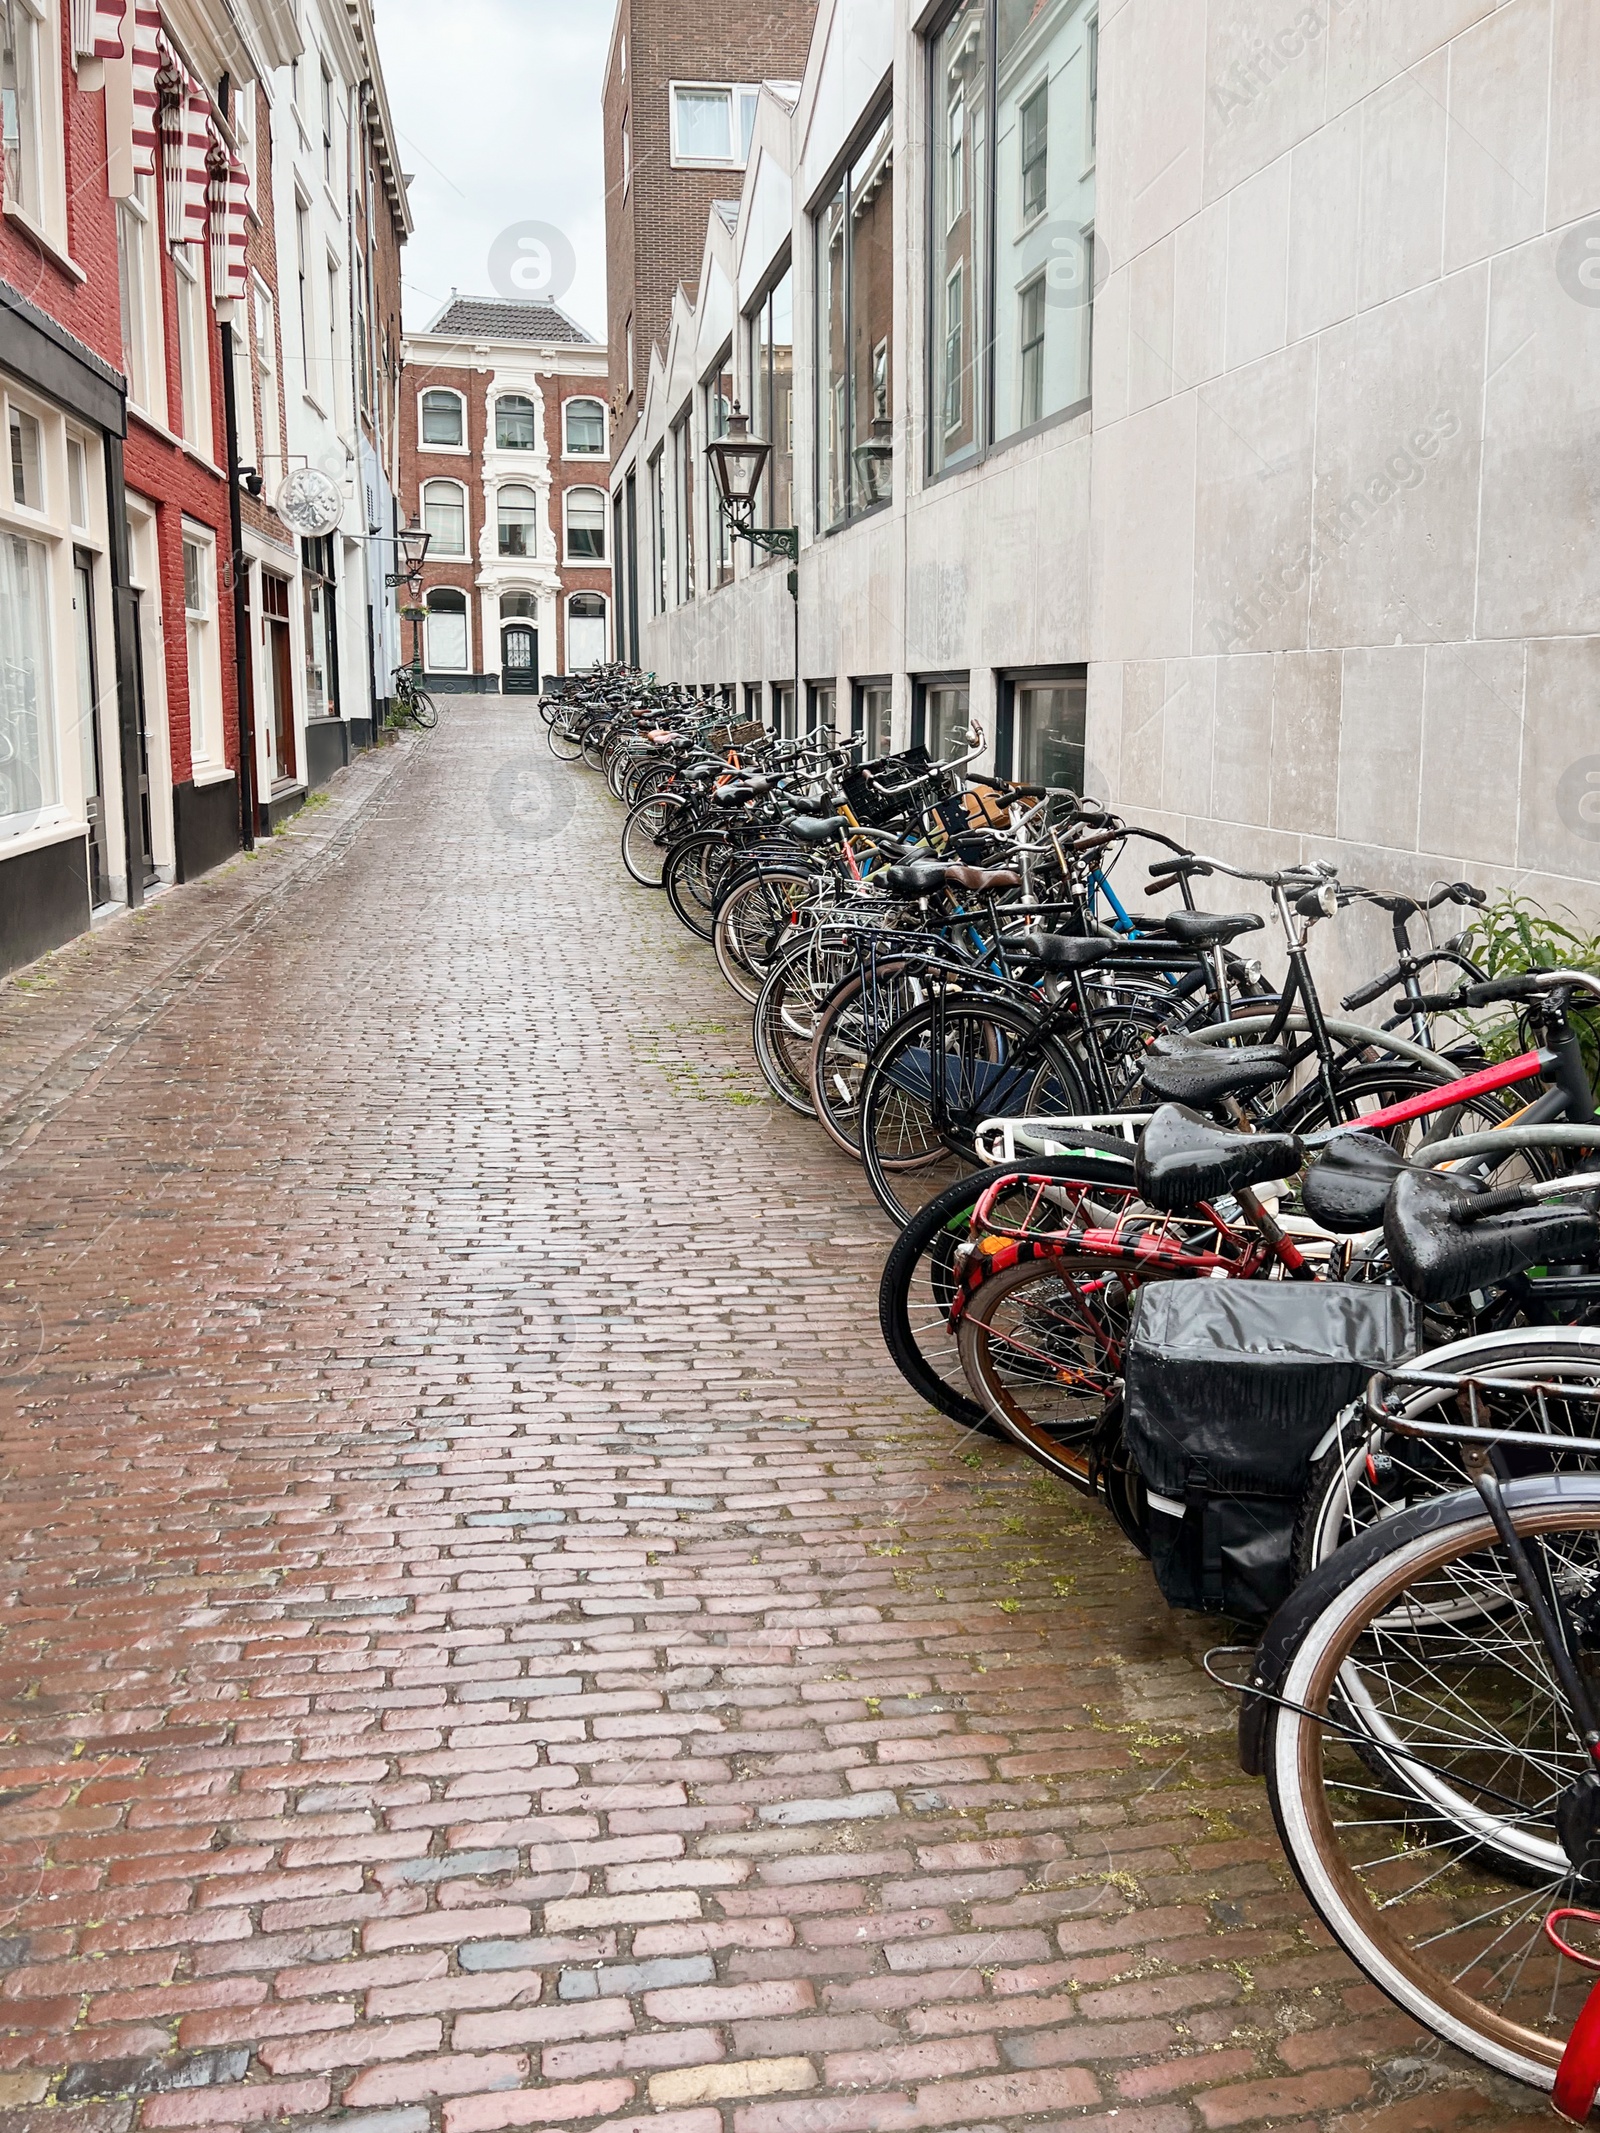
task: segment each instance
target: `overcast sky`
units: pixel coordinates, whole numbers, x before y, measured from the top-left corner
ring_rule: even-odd
[[[610,0],[377,0],[376,18],[402,168],[414,176],[409,196],[416,228],[402,252],[407,327],[425,327],[455,287],[463,294],[493,295],[488,253],[497,236],[515,224],[551,224],[571,241],[576,271],[561,304],[588,331],[602,338],[606,327],[600,92],[613,14]]]

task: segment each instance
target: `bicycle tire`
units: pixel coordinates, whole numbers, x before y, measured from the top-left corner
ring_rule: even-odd
[[[753,1007],[775,958],[814,913],[814,902],[821,877],[808,869],[766,865],[741,877],[719,897],[713,921],[712,944],[719,970],[730,987]]]
[[[915,1009],[889,1030],[871,1056],[861,1094],[861,1156],[875,1196],[889,1219],[901,1227],[912,1210],[952,1181],[951,1172],[981,1167],[970,1137],[985,1117],[1083,1113],[1091,1109],[1076,1065],[1062,1044],[1041,1032],[1037,1020],[1019,1006],[973,994]],[[1007,1058],[1008,1051],[1032,1056]]]
[[[1080,1182],[1083,1167],[1081,1157],[1052,1157],[986,1167],[958,1180],[915,1212],[891,1245],[879,1284],[879,1329],[897,1370],[920,1398],[958,1424],[1001,1439],[1008,1434],[971,1395],[948,1311],[956,1291],[955,1252],[969,1237],[969,1218],[981,1195],[1007,1178],[1024,1174]],[[1096,1166],[1095,1182],[1113,1182],[1132,1168],[1128,1144],[1094,1133],[1085,1137],[1088,1148],[1103,1147],[1107,1159],[1104,1178]]]
[[[421,730],[433,730],[438,724],[438,710],[432,698],[424,692],[418,691],[412,700],[409,709],[410,720]]]
[[[690,932],[710,943],[716,902],[721,879],[736,856],[722,831],[695,832],[674,843],[668,854],[663,872],[663,885],[675,914]]]
[[[660,889],[670,848],[670,826],[673,816],[680,814],[688,804],[680,795],[654,794],[636,803],[625,818],[621,834],[621,852],[625,870],[636,883],[649,888]]]
[[[1570,1784],[1592,1772],[1592,1760],[1561,1695],[1485,1507],[1475,1490],[1434,1499],[1379,1524],[1340,1550],[1287,1601],[1268,1633],[1269,1658],[1256,1669],[1269,1697],[1259,1736],[1274,1818],[1293,1871],[1324,1925],[1368,1978],[1404,2011],[1470,2056],[1534,2087],[1548,2088],[1592,1980],[1558,1958],[1543,1938],[1542,1915],[1578,1894],[1554,1813]],[[1600,1475],[1509,1482],[1503,1498],[1519,1535],[1563,1586],[1600,1575]],[[1543,1881],[1495,1870],[1491,1859],[1509,1821],[1544,1843],[1548,1865]],[[1399,1759],[1393,1741],[1377,1746],[1350,1702],[1356,1682],[1374,1696],[1406,1753],[1404,1780],[1383,1778]]]

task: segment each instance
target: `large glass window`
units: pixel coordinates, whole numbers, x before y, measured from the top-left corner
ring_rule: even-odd
[[[580,593],[570,596],[567,605],[567,652],[566,663],[568,671],[576,671],[604,663],[606,656],[606,603],[599,594]]]
[[[694,497],[692,431],[690,418],[687,411],[671,429],[676,532],[676,601],[680,604],[694,598],[695,578],[693,530]]]
[[[730,582],[734,576],[732,534],[720,504],[715,482],[708,479],[705,486],[708,522],[707,573],[710,586],[719,587]],[[730,349],[725,349],[717,370],[705,385],[704,426],[708,442],[727,436],[734,397],[734,384]]]
[[[421,442],[426,445],[462,448],[465,442],[464,421],[464,401],[458,392],[435,388],[421,395]]]
[[[215,627],[216,585],[215,545],[211,535],[186,528],[182,540],[187,675],[192,765],[199,765],[220,757],[222,734],[220,691],[220,659]]]
[[[970,460],[988,446],[1088,397],[1093,270],[1094,155],[1097,55],[1097,0],[961,0],[930,43],[934,182],[930,250],[935,280],[930,355],[930,468],[934,473]]]
[[[668,605],[668,514],[664,452],[659,448],[649,462],[648,471],[650,485],[653,555],[653,611],[658,614],[665,612]]]
[[[967,679],[960,677],[940,677],[919,682],[917,686],[914,740],[921,741],[934,761],[952,760],[965,753],[966,735],[970,714],[970,694]]]
[[[893,284],[891,120],[887,116],[841,179],[837,192],[817,218],[819,430],[819,521],[832,526],[891,497],[893,484],[893,427],[891,361]]]
[[[862,759],[870,762],[888,754],[890,745],[892,688],[888,680],[866,680],[856,683],[853,710],[853,730],[863,741]]]
[[[54,804],[58,796],[47,581],[47,552],[44,544],[9,533],[0,533],[0,642],[6,649],[0,664],[0,829],[26,829],[41,808]]]
[[[568,490],[565,501],[566,521],[566,554],[569,561],[581,563],[603,561],[605,557],[606,503],[604,492],[590,487]]]
[[[422,488],[423,524],[431,536],[430,555],[460,557],[466,554],[466,505],[464,489],[456,482],[435,480],[425,483]]]
[[[161,338],[161,270],[150,177],[142,174],[136,177],[134,195],[116,203],[121,335],[124,368],[132,403],[165,423],[167,410],[161,405],[160,387],[163,381]]]
[[[534,450],[537,441],[535,405],[530,397],[514,394],[502,394],[496,399],[495,414],[496,448],[500,450]]]
[[[465,671],[468,666],[468,619],[465,593],[453,588],[434,588],[428,595],[428,611],[425,642],[428,668],[439,671]]]
[[[178,331],[182,435],[191,446],[209,456],[212,449],[208,315],[204,289],[188,256],[192,248],[184,245],[174,250],[176,306]]]
[[[564,402],[565,440],[564,450],[570,455],[604,454],[606,448],[606,421],[603,403],[595,399],[575,398]]]
[[[43,218],[44,130],[41,90],[40,22],[38,9],[28,0],[0,0],[0,162],[6,206],[18,209],[37,223]]]
[[[792,273],[787,266],[752,317],[752,364],[754,379],[754,432],[773,446],[763,477],[766,524],[780,527],[794,524],[793,475],[793,362]],[[758,561],[774,560],[758,551]]]
[[[497,497],[498,553],[503,557],[530,558],[537,554],[538,500],[532,487],[522,484],[507,484],[500,487]]]
[[[1016,678],[1010,685],[1010,762],[1007,774],[1024,784],[1065,789],[1082,794],[1085,774],[1086,681],[1080,674]]]
[[[696,83],[672,85],[672,156],[675,163],[742,165],[747,161],[760,91],[755,85]]]

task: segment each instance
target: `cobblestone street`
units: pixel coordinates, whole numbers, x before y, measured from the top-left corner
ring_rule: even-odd
[[[664,902],[627,882],[604,781],[551,761],[532,701],[456,698],[432,738],[365,758],[263,852],[65,949],[0,992],[0,1413],[5,1448],[0,2133],[279,2124],[384,2133],[597,2126],[628,2133],[878,2133],[1020,2124],[1097,2133],[1209,2133],[1238,2125],[1419,2133],[1550,2124],[1541,2102],[1470,2069],[1388,2010],[1313,1923],[1233,1748],[1231,1707],[1195,1664],[1217,1626],[1173,1617],[1112,1525],[1015,1454],[916,1408],[881,1348],[875,1289],[889,1234],[858,1172],[765,1094],[742,1008]]]

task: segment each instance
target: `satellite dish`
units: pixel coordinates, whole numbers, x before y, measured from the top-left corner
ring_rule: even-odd
[[[342,491],[327,474],[314,467],[303,467],[290,472],[279,487],[273,507],[280,520],[296,534],[309,539],[321,538],[336,530],[342,519],[345,501]]]

